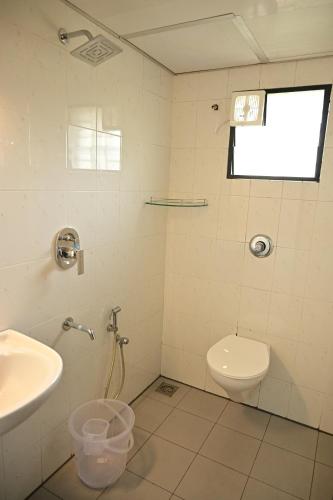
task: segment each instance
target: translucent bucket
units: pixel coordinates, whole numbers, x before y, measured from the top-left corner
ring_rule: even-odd
[[[134,443],[132,432],[135,419],[133,410],[126,404],[117,400],[100,399],[88,402],[78,407],[71,415],[69,421],[69,430],[73,438],[76,464],[79,477],[86,485],[92,488],[104,488],[114,483],[122,474],[126,468],[127,455]]]

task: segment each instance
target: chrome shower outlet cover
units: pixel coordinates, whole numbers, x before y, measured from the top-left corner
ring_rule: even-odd
[[[268,257],[272,252],[273,248],[273,244],[271,238],[269,237],[270,236],[257,234],[258,235],[253,236],[249,243],[249,248],[251,252],[254,256],[259,258]]]

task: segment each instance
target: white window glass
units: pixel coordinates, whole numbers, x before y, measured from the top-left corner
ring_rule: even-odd
[[[317,157],[323,111],[325,89],[313,90],[277,92],[267,93],[266,126],[259,126],[235,127],[235,146],[233,152],[233,175],[246,176],[314,178],[316,173]]]

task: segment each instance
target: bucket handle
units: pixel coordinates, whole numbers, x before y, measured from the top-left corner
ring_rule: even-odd
[[[132,448],[134,444],[134,442],[133,433],[131,432],[129,436],[129,440],[127,448],[122,449],[111,447],[113,446],[108,445],[107,448],[110,450],[116,452],[114,453],[124,454],[128,453]]]

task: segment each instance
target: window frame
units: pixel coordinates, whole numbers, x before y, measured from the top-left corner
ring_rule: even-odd
[[[264,109],[264,125],[266,120],[267,98],[268,94],[306,91],[317,90],[324,90],[324,94],[322,114],[322,119],[320,129],[319,141],[317,151],[317,155],[315,173],[315,177],[297,177],[275,176],[236,175],[233,173],[234,167],[234,149],[236,141],[236,126],[230,126],[230,131],[228,151],[227,178],[232,179],[248,179],[279,180],[302,181],[319,182],[322,162],[327,125],[332,86],[332,84],[319,84],[321,85],[301,86],[277,88],[261,89],[266,91],[266,95]]]

